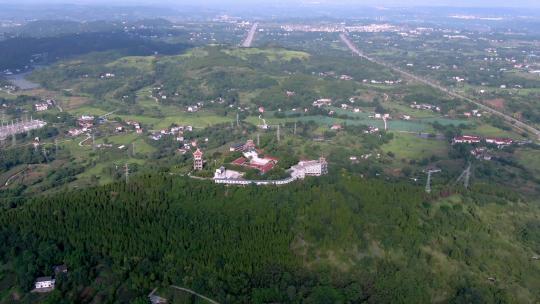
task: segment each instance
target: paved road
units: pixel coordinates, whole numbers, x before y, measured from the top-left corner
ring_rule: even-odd
[[[170,287],[172,288],[186,292],[187,292],[194,295],[199,297],[209,302],[210,303],[215,304],[219,304],[219,303],[209,298],[194,291],[186,288],[175,286],[174,285]]]
[[[257,30],[258,24],[259,23],[254,23],[251,28],[247,35],[246,39],[243,41],[242,46],[246,48],[251,47],[255,35]]]
[[[353,53],[367,60],[393,70],[409,78],[439,90],[453,97],[462,99],[476,106],[481,109],[503,118],[506,121],[510,123],[517,128],[535,134],[540,141],[540,131],[534,127],[516,119],[508,115],[496,110],[468,97],[455,92],[438,84],[405,71],[399,68],[366,55],[362,53],[352,41],[351,41],[346,33],[339,34],[341,39]]]

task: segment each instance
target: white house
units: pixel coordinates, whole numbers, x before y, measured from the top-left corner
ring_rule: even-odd
[[[40,277],[36,279],[35,285],[35,289],[39,290],[41,289],[45,289],[54,288],[55,286],[55,279],[49,276],[50,277]]]
[[[328,173],[328,164],[324,157],[319,158],[319,160],[301,161],[296,165],[290,168],[292,171],[291,176],[296,179],[303,179],[307,176],[319,176],[324,175]]]

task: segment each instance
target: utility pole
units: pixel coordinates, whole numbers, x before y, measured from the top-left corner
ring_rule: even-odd
[[[295,121],[294,126],[294,135],[296,135],[297,131],[297,124]]]
[[[135,155],[135,144],[133,141],[132,146],[132,157],[136,156]]]
[[[55,154],[58,154],[58,141],[56,137],[55,140]]]
[[[125,165],[125,174],[126,184],[128,184],[129,180],[129,170],[127,162]]]
[[[260,135],[261,134],[257,133],[257,145],[259,148],[260,144]]]
[[[16,145],[16,135],[14,132],[12,135],[12,146],[15,147]]]
[[[49,162],[47,155],[45,146],[43,144],[42,149],[42,151],[47,163]]]
[[[239,114],[237,111],[236,116],[236,122],[238,128],[240,124],[239,123]]]
[[[92,133],[92,150],[95,151],[95,135],[96,134]]]
[[[279,144],[280,141],[280,126],[278,123],[277,128],[277,140]]]

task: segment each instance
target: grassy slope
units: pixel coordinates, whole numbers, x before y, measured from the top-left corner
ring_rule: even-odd
[[[394,139],[389,143],[382,146],[382,150],[385,152],[393,152],[398,159],[413,159],[417,160],[434,155],[441,156],[441,157],[447,153],[448,142],[434,139],[422,139],[413,134],[401,133],[394,133]]]

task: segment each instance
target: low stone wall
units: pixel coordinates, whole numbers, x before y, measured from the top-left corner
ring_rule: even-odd
[[[259,186],[270,185],[283,185],[288,184],[298,179],[296,178],[290,177],[285,179],[279,180],[251,180],[229,179],[214,179],[214,182],[217,184],[241,185],[255,185]]]

